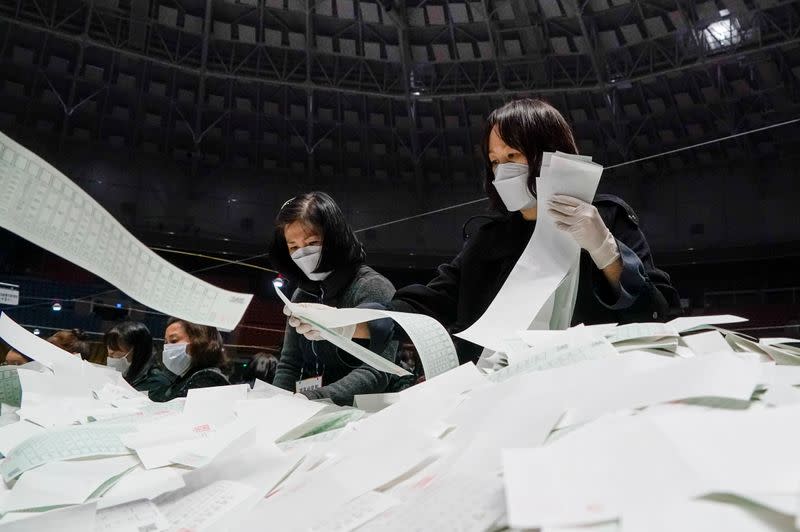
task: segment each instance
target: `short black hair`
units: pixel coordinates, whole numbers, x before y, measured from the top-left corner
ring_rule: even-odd
[[[152,335],[146,325],[140,322],[130,321],[124,321],[114,326],[105,334],[104,339],[105,346],[115,351],[121,351],[126,347],[132,351],[131,365],[125,377],[126,382],[132,382],[149,361],[154,353],[153,340]]]
[[[318,231],[322,239],[321,259],[315,273],[326,272],[353,265],[363,263],[366,257],[363,246],[347,223],[341,210],[332,197],[323,192],[314,191],[290,199],[281,208],[276,217],[274,234],[269,250],[269,258],[274,268],[284,276],[295,282],[305,276],[291,258],[284,233],[285,227],[295,222],[300,222]]]
[[[535,194],[535,179],[539,174],[544,152],[560,152],[574,154],[578,153],[572,130],[568,123],[558,110],[548,103],[539,99],[524,98],[512,101],[493,111],[487,119],[482,142],[482,150],[485,166],[484,187],[489,199],[491,208],[504,213],[507,211],[493,184],[494,174],[489,156],[489,138],[493,129],[497,127],[500,138],[509,146],[521,152],[527,160],[529,168],[528,189]]]

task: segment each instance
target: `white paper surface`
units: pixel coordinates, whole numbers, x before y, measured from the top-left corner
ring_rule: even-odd
[[[672,325],[661,323],[631,323],[614,328],[606,333],[606,338],[621,352],[638,349],[649,348],[660,348],[675,351],[678,345],[679,333]]]
[[[760,409],[740,411],[710,410],[699,412],[664,413],[650,418],[680,452],[681,456],[704,477],[711,488],[722,492],[750,494],[765,493],[797,493],[800,474],[800,464],[795,457],[800,444],[800,426],[796,421],[800,415],[800,404],[778,408]]]
[[[703,491],[702,481],[657,429],[644,419],[624,418],[589,425],[547,446],[533,449],[510,449],[503,452],[504,475],[509,523],[512,527],[526,528],[599,522],[617,518],[624,508],[656,501],[663,503],[671,499],[691,496]]]
[[[740,360],[734,357],[717,354],[699,358],[687,359],[680,359],[664,367],[638,373],[629,378],[620,378],[601,383],[592,389],[586,390],[572,402],[574,408],[563,423],[579,423],[599,416],[604,413],[626,408],[634,408],[683,399],[699,397],[721,397],[745,401],[749,400],[761,376],[760,369],[757,364]]]
[[[42,427],[26,421],[19,422],[0,427],[0,454],[6,455],[15,447],[29,438],[45,431]]]
[[[401,400],[412,397],[419,398],[423,398],[427,395],[432,395],[435,397],[440,397],[458,395],[473,389],[487,385],[487,381],[485,377],[471,361],[466,363],[438,376],[406,389],[399,393]]]
[[[493,382],[501,382],[515,376],[531,372],[567,366],[589,360],[595,360],[618,356],[618,353],[610,343],[603,338],[590,339],[586,340],[577,339],[575,343],[560,344],[542,348],[531,348],[510,361],[509,366],[489,375],[488,379]]]
[[[800,367],[796,366],[792,366],[769,364],[765,364],[761,367],[765,375],[765,383],[773,385],[788,385],[786,386],[800,385]]]
[[[234,416],[234,406],[236,401],[246,400],[249,388],[248,384],[232,385],[201,388],[192,389],[188,391],[184,407],[183,416],[191,422],[199,422],[222,423],[229,422]]]
[[[6,458],[0,465],[0,472],[6,482],[18,477],[29,470],[47,463],[62,460],[90,457],[124,455],[132,453],[121,443],[120,435],[126,431],[130,430],[130,426],[82,426],[53,430],[31,437],[10,451]]]
[[[217,481],[230,480],[241,483],[253,488],[255,495],[262,497],[266,495],[295,468],[303,455],[296,453],[285,453],[278,450],[276,446],[265,446],[255,441],[238,447],[234,452],[219,455],[210,463],[198,469],[185,473],[184,480],[188,489],[198,489]]]
[[[126,434],[121,440],[130,449],[134,450],[145,468],[150,469],[161,467],[175,463],[196,467],[203,465],[212,459],[233,441],[252,429],[252,424],[242,421],[225,424],[216,424],[193,420],[184,416],[140,425],[137,432]]]
[[[519,384],[515,386],[491,386],[475,391],[445,419],[456,428],[444,437],[444,443],[453,445],[458,451],[453,452],[454,462],[451,468],[455,471],[469,471],[475,473],[499,474],[502,470],[501,449],[508,447],[536,447],[544,443],[564,412],[564,407],[557,398],[540,395],[538,390]],[[519,422],[521,415],[525,422]]]
[[[796,338],[782,337],[765,337],[759,339],[759,343],[766,345],[771,345],[794,344],[800,344],[800,339]]]
[[[400,506],[396,506],[359,528],[359,532],[382,532],[469,531],[480,531],[491,530],[492,525],[500,518],[503,512],[503,491],[502,482],[498,476],[480,476],[472,474],[468,471],[459,471],[435,479],[415,497]]]
[[[0,226],[89,271],[118,288],[137,301],[155,310],[193,322],[231,330],[236,328],[253,296],[223,290],[184,272],[156,254],[135,238],[99,204],[76,184],[44,160],[0,132]]]
[[[197,468],[207,465],[219,455],[236,451],[248,443],[255,441],[256,437],[256,428],[254,423],[243,420],[238,420],[221,427],[216,431],[203,438],[182,443],[176,446],[170,458],[171,463]]]
[[[146,500],[139,500],[97,511],[95,532],[156,532],[168,529],[170,525],[168,520],[158,509],[153,502]]]
[[[19,370],[29,393],[21,414],[54,421],[119,410],[125,414],[118,420],[45,431],[24,421],[0,428],[0,448],[5,434],[22,441],[0,465],[10,482],[0,484],[0,509],[47,504],[71,504],[102,494],[96,507],[113,522],[104,528],[138,531],[123,524],[162,527],[148,502],[153,500],[172,528],[183,526],[197,530],[242,530],[268,528],[284,531],[331,530],[496,530],[521,517],[508,508],[516,491],[524,520],[545,525],[544,532],[592,532],[614,528],[616,518],[660,520],[660,511],[710,493],[718,505],[722,491],[738,509],[762,506],[763,515],[780,514],[779,524],[791,524],[800,507],[800,467],[795,459],[800,443],[799,367],[741,359],[751,353],[713,353],[687,359],[640,349],[618,354],[601,335],[619,338],[653,328],[646,324],[619,329],[576,327],[561,334],[572,347],[601,342],[605,356],[589,360],[569,356],[538,360],[527,370],[497,381],[467,363],[392,396],[392,404],[334,431],[276,445],[275,440],[338,415],[363,414],[280,393],[264,399],[243,387],[224,387],[193,393],[191,398],[161,405],[134,397],[90,370],[77,376]],[[123,441],[141,452],[146,466],[155,458],[172,465],[147,470],[140,463],[117,478],[103,463],[141,462],[123,446],[121,458],[111,458]],[[52,510],[37,516],[15,511],[2,516],[0,525],[25,524],[55,514]],[[696,518],[693,510],[686,514],[713,529],[718,521],[732,528],[750,521]],[[503,449],[521,449],[522,460],[509,465],[502,462]],[[519,352],[537,353],[524,349],[510,357],[511,369],[522,364]],[[544,370],[555,360],[569,365]],[[33,530],[66,528],[54,523]],[[519,482],[505,492],[503,482]],[[693,528],[678,520],[678,530]],[[765,392],[750,398],[756,386]],[[103,446],[92,440],[108,438]]]
[[[685,336],[681,340],[698,356],[721,352],[732,352],[731,347],[719,331],[714,330]]]
[[[259,379],[255,379],[253,387],[248,393],[248,398],[266,398],[278,395],[292,396],[292,392],[288,391],[265,382]]]
[[[575,339],[576,335],[584,339],[594,339],[603,337],[611,331],[616,329],[616,323],[609,323],[607,324],[585,325],[581,324],[562,330],[534,330],[518,331],[517,336],[526,344],[530,347],[546,347],[552,345],[556,345],[569,343]]]
[[[350,532],[389,509],[397,505],[399,501],[387,495],[374,491],[370,491],[348,502],[340,508],[310,527],[311,532]]]
[[[254,489],[244,484],[226,480],[221,480],[190,492],[186,489],[160,496],[153,502],[169,521],[172,529],[197,531],[208,530],[218,530],[223,527],[226,518],[250,507],[258,499],[254,497]]]
[[[257,440],[266,444],[271,444],[279,437],[307,420],[325,407],[324,403],[312,401],[292,396],[276,396],[264,399],[240,401],[235,404],[235,412],[239,419],[257,422],[256,434]]]
[[[782,406],[796,404],[800,404],[800,389],[793,386],[783,385],[772,385],[764,394],[760,396],[760,401],[766,404],[774,406]]]
[[[354,395],[354,407],[371,413],[377,412],[399,401],[401,397],[399,393],[381,393],[377,394],[372,394]]]
[[[496,351],[503,351],[503,339],[514,337],[517,332],[528,329],[541,308],[559,285],[578,258],[580,249],[572,237],[567,233],[558,229],[546,210],[542,208],[538,212],[534,234],[502,287],[486,311],[471,327],[455,335],[461,338]],[[537,193],[539,205],[545,205],[554,194],[565,194],[587,201],[591,201],[599,183],[603,168],[597,164],[574,160],[553,154],[547,174],[542,168],[542,177],[537,179]]]
[[[622,532],[708,532],[712,531],[739,532],[787,532],[793,529],[794,518],[751,505],[729,504],[706,500],[686,500],[638,508],[632,506],[621,519]]]
[[[94,529],[96,521],[96,503],[90,503],[42,513],[26,514],[14,514],[6,515],[0,522],[0,528],[5,532],[25,532],[51,530],[57,530],[61,532],[86,532]],[[8,519],[11,515],[23,518],[12,521]]]
[[[436,451],[432,439],[408,434],[397,438],[398,448],[404,448],[404,453],[388,453],[375,449],[358,454],[351,454],[311,473],[296,475],[258,505],[242,524],[242,527],[254,527],[267,522],[277,530],[305,530],[322,522],[324,516],[331,515],[357,497],[382,486],[399,477],[419,464]],[[314,512],[309,512],[307,506],[309,500],[315,501]]]
[[[709,326],[737,323],[748,321],[746,318],[732,315],[712,315],[708,316],[678,317],[667,323],[675,328],[680,333],[687,332],[693,329]]]
[[[240,530],[257,529],[267,523],[276,530],[292,532],[306,530],[317,523],[321,516],[330,515],[353,499],[369,490],[359,491],[360,487],[349,485],[345,479],[339,479],[326,475],[316,475],[314,479],[306,478],[306,482],[287,483],[283,485],[266,499],[261,501],[237,523]],[[313,513],[306,506],[306,501],[314,501]]]
[[[162,468],[147,470],[140,465],[127,473],[113,486],[105,494],[98,502],[98,509],[103,509],[144,499],[148,500],[154,499],[160,495],[186,487],[183,478],[186,469],[173,466],[167,466]]]
[[[83,503],[108,480],[121,474],[137,465],[138,461],[132,456],[123,456],[93,460],[52,462],[27,472],[19,478],[10,492],[5,493],[0,503],[0,513]]]

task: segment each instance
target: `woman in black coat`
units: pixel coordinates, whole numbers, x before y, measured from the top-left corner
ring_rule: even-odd
[[[662,320],[679,309],[679,300],[667,274],[655,268],[650,249],[633,210],[622,199],[609,195],[597,195],[591,204],[572,197],[557,195],[546,205],[537,205],[535,185],[545,152],[578,153],[570,126],[557,110],[541,100],[523,99],[510,102],[492,113],[488,118],[482,146],[486,164],[485,187],[494,215],[493,220],[483,226],[467,240],[461,252],[450,262],[439,267],[437,276],[426,285],[411,285],[397,291],[391,303],[392,310],[419,313],[434,317],[452,333],[463,331],[480,318],[500,290],[533,234],[538,213],[546,208],[559,228],[569,233],[581,247],[577,294],[571,324],[619,323]],[[455,342],[461,363],[478,360],[483,349],[478,345],[456,338]],[[507,179],[519,187],[510,193],[508,184],[502,185],[503,195],[498,194],[497,183]]]

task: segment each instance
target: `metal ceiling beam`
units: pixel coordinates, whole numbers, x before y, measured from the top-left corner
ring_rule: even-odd
[[[499,87],[501,91],[505,91],[505,84],[502,67],[500,61],[500,57],[499,53],[500,47],[497,41],[497,35],[494,30],[491,18],[492,12],[489,4],[489,0],[481,0],[485,15],[485,22],[489,38],[492,55]]]
[[[203,110],[205,106],[205,100],[208,59],[208,51],[210,40],[211,26],[213,22],[212,16],[213,6],[213,0],[206,0],[205,5],[202,46],[201,53],[201,62],[199,71],[198,86],[196,98],[196,107],[194,125],[194,129],[192,133],[194,146],[194,155],[192,159],[192,165],[193,175],[197,174],[200,156],[200,144],[204,135],[202,125]]]
[[[598,81],[598,86],[605,87],[607,84],[607,77],[602,70],[600,66],[601,61],[597,49],[594,45],[594,40],[593,35],[589,30],[584,20],[584,13],[585,3],[582,7],[578,0],[572,0],[574,6],[576,11],[576,16],[578,21],[582,36],[585,42],[589,52],[589,57],[594,71]]]
[[[87,7],[88,11],[81,35],[82,40],[78,42],[79,46],[79,50],[72,73],[72,78],[69,91],[66,102],[62,102],[64,114],[61,131],[59,139],[59,150],[63,147],[73,107],[75,103],[75,99],[79,75],[84,59],[86,46],[86,39],[88,38],[91,21],[92,12],[94,8],[94,0],[89,0]]]
[[[413,68],[409,38],[409,26],[405,6],[393,3],[388,0],[388,4],[384,3],[384,7],[390,19],[397,29],[403,78],[404,97],[409,121],[409,131],[412,156],[414,160],[415,186],[416,198],[420,205],[426,205],[427,201],[424,192],[426,181],[419,162],[424,153],[421,147],[417,126],[415,91],[416,87],[412,87],[411,80],[413,73]]]
[[[170,61],[150,56],[138,51],[117,47],[84,35],[70,33],[51,27],[44,27],[39,24],[17,19],[12,16],[0,14],[0,21],[38,33],[44,32],[63,40],[78,43],[83,43],[87,46],[117,53],[127,57],[149,62],[170,69],[196,76],[201,74],[200,69],[174,63]],[[408,96],[402,93],[392,93],[343,87],[334,87],[316,82],[297,82],[266,79],[255,76],[243,75],[207,70],[206,78],[233,80],[242,83],[255,83],[275,87],[287,87],[295,89],[310,89],[315,91],[367,96],[405,101]],[[800,43],[800,37],[777,42],[757,45],[747,49],[734,49],[731,53],[704,57],[680,66],[655,71],[628,78],[624,82],[631,83],[650,80],[662,75],[685,71],[739,60],[742,57],[771,50],[787,48]],[[570,93],[605,92],[612,83],[606,85],[598,84],[570,87],[552,87],[538,88],[534,87],[516,90],[512,88],[495,90],[471,91],[446,91],[421,95],[422,99],[453,98],[457,97],[476,98],[491,96],[505,97],[520,94],[537,94],[541,95]]]

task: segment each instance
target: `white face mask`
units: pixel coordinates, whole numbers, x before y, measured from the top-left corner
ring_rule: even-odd
[[[291,254],[291,258],[309,279],[313,281],[321,281],[327,278],[332,272],[314,273],[321,260],[321,253],[322,247],[317,245],[312,245],[298,249]]]
[[[122,373],[123,376],[126,375],[132,363],[127,359],[130,352],[123,356],[118,358],[112,357],[107,357],[106,361],[106,365],[113,368]]]
[[[172,344],[164,344],[162,359],[164,365],[168,370],[176,375],[180,376],[184,375],[191,365],[191,358],[187,351],[188,343],[176,343]]]
[[[536,196],[529,190],[527,185],[529,173],[529,168],[527,164],[513,163],[504,163],[497,165],[495,171],[495,177],[493,184],[505,206],[508,211],[512,212],[533,207],[536,205]]]

